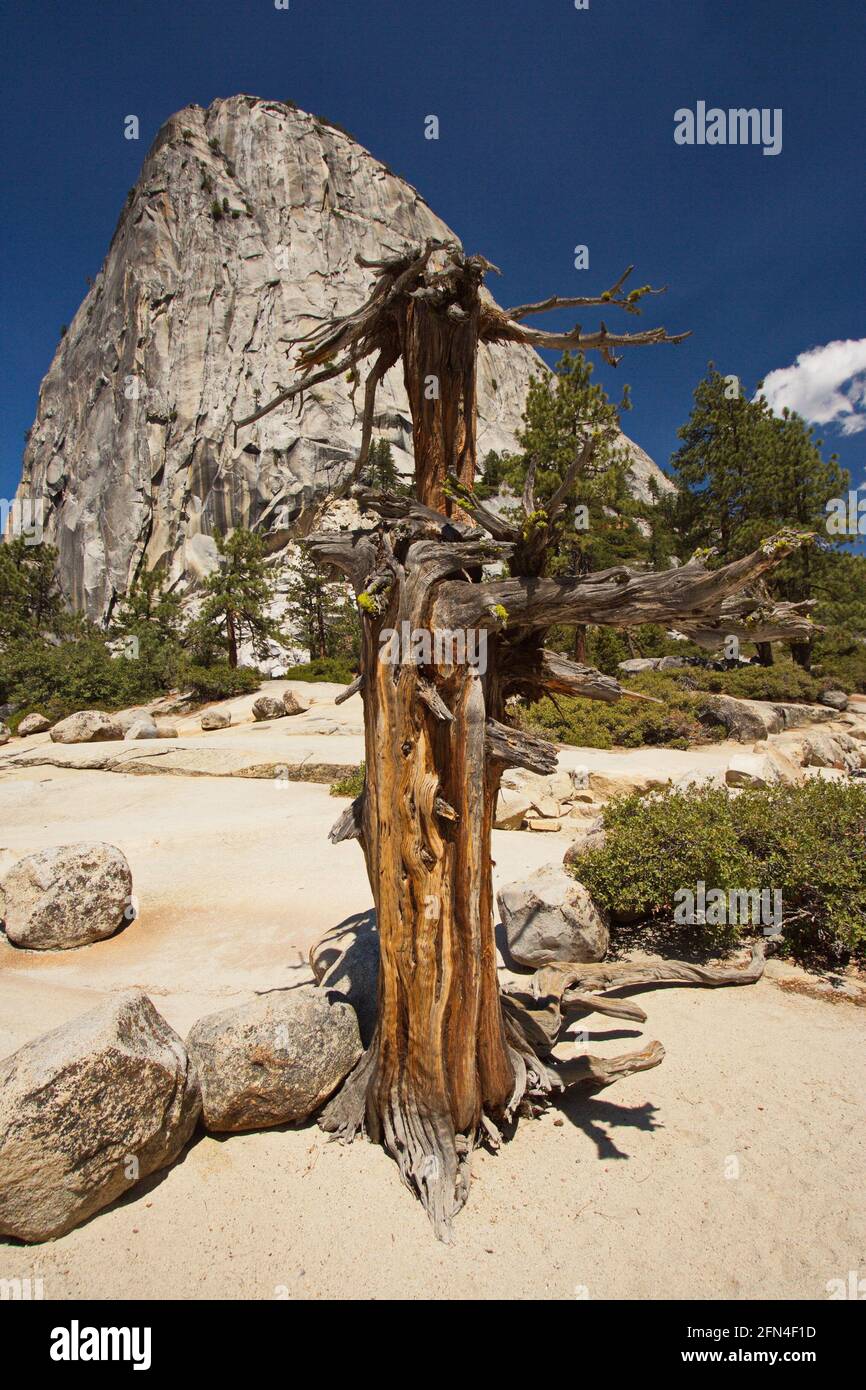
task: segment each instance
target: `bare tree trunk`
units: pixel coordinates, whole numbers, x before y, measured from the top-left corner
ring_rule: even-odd
[[[756,642],[756,647],[759,663],[765,667],[771,667],[774,663],[774,656],[771,642]]]
[[[226,616],[226,621],[228,645],[228,661],[231,669],[236,669],[238,664],[238,649],[236,628],[234,616],[230,611]]]

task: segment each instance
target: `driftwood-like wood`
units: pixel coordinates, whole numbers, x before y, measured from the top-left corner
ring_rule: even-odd
[[[375,358],[366,380],[360,455],[346,482],[365,517],[365,528],[351,533],[318,532],[307,539],[317,562],[346,576],[355,589],[362,621],[360,675],[340,698],[360,692],[364,711],[366,775],[364,793],[342,813],[330,834],[334,842],[357,838],[364,854],[376,909],[380,949],[377,1026],[369,1048],[319,1118],[323,1129],[346,1141],[362,1130],[394,1156],[405,1184],[419,1196],[443,1240],[469,1191],[469,1159],[477,1141],[498,1145],[503,1123],[572,1085],[596,1087],[656,1065],[664,1055],[658,1042],[620,1058],[557,1060],[553,1050],[570,1013],[589,1011],[644,1022],[640,1006],[605,993],[639,985],[748,983],[761,973],[759,956],[746,970],[714,970],[685,964],[557,966],[535,974],[530,993],[501,994],[494,937],[491,834],[501,774],[512,766],[549,774],[557,765],[556,748],[512,724],[508,697],[550,691],[613,701],[629,694],[613,679],[543,648],[551,624],[664,622],[699,631],[751,619],[798,631],[804,615],[778,605],[771,613],[755,584],[803,538],[786,532],[735,563],[711,571],[700,557],[662,574],[616,569],[569,580],[545,577],[549,545],[581,473],[590,467],[600,438],[588,432],[576,441],[575,461],[544,511],[536,506],[534,467],[524,492],[525,526],[498,517],[474,494],[477,350],[480,341],[596,350],[612,362],[615,348],[681,341],[663,329],[617,335],[606,328],[546,334],[525,324],[532,315],[568,305],[636,312],[649,287],[626,292],[627,271],[605,295],[577,300],[552,298],[503,311],[480,292],[491,263],[452,244],[431,241],[366,266],[374,273],[370,295],[357,310],[315,328],[298,342],[298,382],[238,424],[248,426],[312,386]],[[413,420],[415,498],[398,497],[357,485],[375,421],[375,390],[387,365],[401,360]],[[455,633],[483,635],[486,646],[406,648],[393,636],[405,632],[441,639]],[[487,581],[484,568],[494,562],[507,565],[507,577]]]
[[[363,675],[358,675],[345,690],[335,697],[335,705],[339,705],[347,701],[354,695],[360,692],[363,686],[364,680]]]

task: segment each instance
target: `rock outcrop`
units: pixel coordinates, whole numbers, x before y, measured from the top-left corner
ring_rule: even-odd
[[[200,1092],[184,1045],[143,993],[132,989],[19,1049],[0,1063],[0,1233],[33,1243],[64,1234],[153,1172],[173,1162],[191,1136],[200,1111]]]
[[[27,444],[19,497],[43,501],[46,540],[59,548],[62,587],[74,607],[96,618],[108,614],[139,568],[160,566],[181,589],[190,587],[216,564],[213,531],[244,524],[264,532],[273,551],[304,525],[312,504],[351,467],[360,438],[351,381],[339,379],[309,391],[299,408],[281,408],[234,439],[233,422],[267,400],[293,375],[293,342],[323,320],[364,300],[372,273],[356,264],[356,253],[374,261],[430,237],[457,239],[417,192],[338,127],[287,104],[240,95],[179,111],[160,128],[119,219],[105,262],[61,342],[41,387],[37,413]],[[529,348],[483,346],[479,362],[479,452],[513,448],[529,379],[541,362]],[[379,389],[375,434],[390,441],[399,468],[411,465],[411,420],[398,367]],[[636,495],[649,502],[651,479],[662,492],[672,486],[643,451],[632,445],[631,482]]]

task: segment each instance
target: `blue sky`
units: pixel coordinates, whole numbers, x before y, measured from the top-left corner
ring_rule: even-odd
[[[594,0],[578,11],[573,0],[289,0],[289,10],[276,10],[273,0],[49,0],[6,8],[2,49],[5,174],[2,190],[2,413],[0,495],[10,496],[19,476],[24,432],[32,422],[39,383],[52,358],[61,324],[70,321],[107,249],[124,197],[160,124],[176,109],[242,91],[287,100],[337,121],[412,183],[473,251],[481,251],[504,270],[492,287],[501,303],[602,291],[631,260],[637,265],[635,283],[668,284],[669,292],[624,327],[657,321],[694,334],[683,346],[635,349],[616,370],[596,368],[612,395],[629,381],[635,407],[625,427],[664,467],[709,358],[748,387],[812,349],[866,338],[864,279],[866,5],[860,0]],[[859,364],[861,349],[841,348],[812,357],[777,380],[781,397],[838,419],[819,429],[860,483],[864,477],[866,402],[852,404],[858,389],[834,378]],[[769,157],[757,146],[685,146],[674,143],[674,111],[702,101],[717,107],[782,108],[782,151]],[[124,116],[140,116],[140,142],[123,139]],[[424,119],[433,113],[441,120],[439,141],[424,139]],[[590,270],[574,269],[574,246],[589,246]],[[540,319],[545,327],[570,326],[574,313]]]

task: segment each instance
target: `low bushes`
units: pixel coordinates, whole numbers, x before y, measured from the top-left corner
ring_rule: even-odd
[[[683,689],[676,680],[664,673],[646,672],[622,682],[629,688],[654,697],[660,704],[623,698],[612,704],[591,700],[558,696],[555,704],[550,698],[543,698],[520,712],[521,723],[529,730],[562,743],[583,747],[609,748],[613,746],[634,747],[648,745],[687,748],[690,743],[714,741],[722,736],[720,731],[708,730],[699,722],[700,700],[698,696]]]
[[[285,679],[315,682],[332,682],[349,685],[354,679],[356,672],[348,659],[341,657],[326,657],[314,659],[306,663],[289,668],[286,672]]]
[[[260,688],[263,679],[258,671],[245,667],[231,668],[226,664],[208,667],[194,666],[186,666],[182,673],[182,683],[199,701],[212,701],[230,698],[254,692]]]
[[[620,920],[648,920],[673,926],[677,894],[700,883],[724,890],[781,890],[782,900],[782,949],[801,958],[844,960],[851,956],[866,960],[866,786],[814,780],[803,785],[744,790],[737,797],[722,789],[673,790],[648,800],[633,796],[611,801],[604,810],[605,844],[572,859],[571,870],[598,902]],[[743,928],[737,923],[708,923],[690,929],[713,944],[726,945],[735,941]]]
[[[358,768],[343,778],[338,780],[331,784],[330,795],[348,797],[355,799],[364,791],[365,771],[365,763],[361,762]]]
[[[709,670],[693,666],[677,674],[678,681],[688,688],[726,694],[739,698],[776,702],[799,702],[816,703],[824,689],[830,688],[831,682],[820,679],[791,662],[780,662],[767,667],[756,665],[723,671]]]

